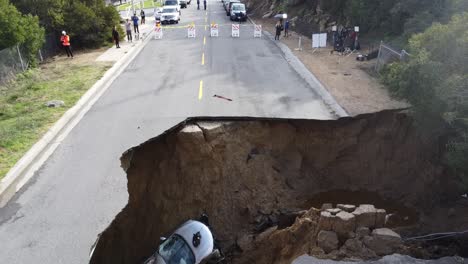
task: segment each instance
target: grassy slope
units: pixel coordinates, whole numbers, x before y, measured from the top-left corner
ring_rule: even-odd
[[[8,171],[48,129],[51,125],[59,119],[63,113],[75,104],[79,99],[104,73],[111,65],[107,63],[97,63],[93,61],[96,56],[78,55],[74,60],[63,58],[44,64],[40,68],[28,71],[21,75],[13,82],[5,86],[0,86],[0,179],[5,176]],[[66,106],[58,108],[49,108],[44,105],[48,100],[63,100]]]
[[[160,6],[160,3],[158,2],[153,2],[153,0],[147,0],[143,1],[143,8],[150,8],[158,6]],[[128,8],[131,7],[131,3],[130,1],[126,1],[128,2],[117,7],[117,10],[120,11],[124,11]],[[141,9],[141,5],[140,2],[135,1],[135,9]]]

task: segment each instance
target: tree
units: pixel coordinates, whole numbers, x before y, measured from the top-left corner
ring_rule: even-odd
[[[0,49],[8,48],[20,44],[24,47],[27,52],[28,59],[33,63],[35,63],[37,54],[44,41],[44,29],[40,27],[38,17],[30,15],[23,15],[7,0],[0,0],[0,23],[3,27],[0,31]]]
[[[438,129],[446,127],[450,128],[451,134],[447,148],[446,160],[448,165],[463,178],[466,183],[464,187],[468,189],[468,27],[468,11],[454,16],[449,23],[445,24],[436,23],[421,33],[412,36],[409,41],[409,48],[412,55],[408,62],[392,64],[386,68],[383,74],[383,81],[395,96],[406,99],[414,106],[414,111],[421,124],[426,128]]]

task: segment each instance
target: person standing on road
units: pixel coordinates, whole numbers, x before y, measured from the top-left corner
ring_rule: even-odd
[[[65,31],[62,31],[62,37],[61,35],[60,41],[65,50],[67,54],[67,57],[69,57],[73,58],[73,54],[71,50],[70,39],[69,35],[67,35]]]
[[[204,2],[204,10],[206,10],[207,6],[207,1],[206,0],[202,1]]]
[[[289,20],[287,19],[284,26],[284,36],[287,37],[289,36]]]
[[[138,21],[139,19],[138,17],[135,12],[134,15],[132,18],[134,29],[134,31],[135,35],[138,32],[139,35]]]
[[[132,23],[128,20],[130,19],[127,19],[125,24],[127,39],[127,41],[132,42],[131,24]]]
[[[120,36],[117,30],[116,26],[114,26],[112,31],[112,35],[116,45],[116,48],[120,48],[119,44]]]
[[[277,21],[276,25],[275,26],[276,32],[275,36],[275,40],[279,40],[280,38],[281,32],[283,29],[283,27],[280,21]]]
[[[141,24],[145,24],[145,13],[143,9],[142,9],[140,13],[141,19]]]
[[[197,0],[197,9],[200,10],[200,0]]]

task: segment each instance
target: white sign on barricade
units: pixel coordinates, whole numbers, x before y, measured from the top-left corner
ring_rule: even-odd
[[[161,27],[156,27],[155,30],[155,34],[154,38],[157,39],[162,39],[163,35],[163,32]]]
[[[211,37],[217,37],[219,36],[218,29],[218,24],[211,24],[211,26],[210,33]]]
[[[239,29],[240,28],[239,24],[232,24],[232,37],[238,37],[240,36]]]
[[[254,38],[258,37],[261,38],[262,36],[262,26],[260,25],[255,25],[254,28],[255,26],[254,31]]]
[[[196,30],[194,25],[189,25],[188,30],[188,38],[195,38],[196,36]]]
[[[327,33],[322,33],[318,34],[313,34],[312,37],[312,48],[321,48],[326,47],[327,41]]]

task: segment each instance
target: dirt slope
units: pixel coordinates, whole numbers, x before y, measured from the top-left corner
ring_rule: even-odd
[[[435,138],[425,142],[413,127],[411,118],[395,110],[330,121],[266,119],[213,119],[194,118],[182,123],[163,134],[127,151],[121,158],[123,168],[127,171],[129,198],[128,204],[101,236],[91,263],[137,263],[157,249],[159,237],[168,234],[179,224],[204,212],[208,213],[217,237],[225,248],[232,247],[237,239],[253,229],[256,217],[286,208],[300,208],[317,193],[332,190],[363,190],[377,192],[382,196],[419,209],[429,208],[444,198],[446,193],[455,194],[454,182],[438,163],[440,142]],[[232,263],[246,263],[241,256],[232,259]],[[264,262],[259,258],[256,263]]]

